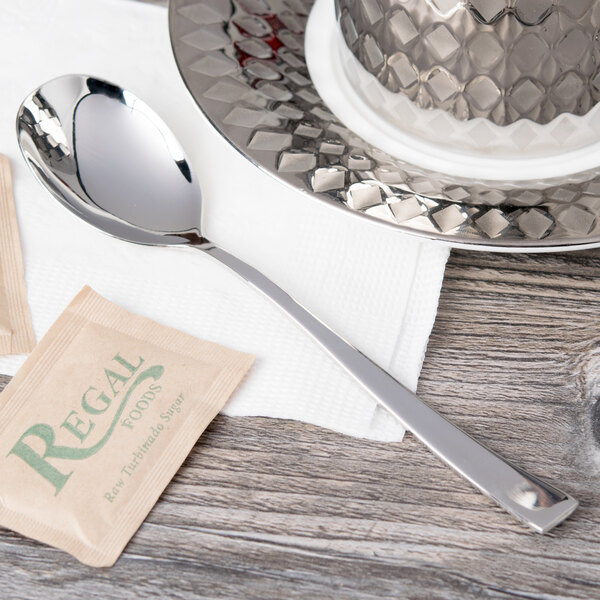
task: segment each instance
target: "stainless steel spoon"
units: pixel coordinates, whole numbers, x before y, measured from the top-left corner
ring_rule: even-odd
[[[85,221],[113,236],[132,242],[159,246],[185,245],[203,252],[227,266],[271,299],[317,340],[384,407],[446,463],[509,512],[539,532],[546,532],[569,516],[577,506],[577,501],[568,495],[514,467],[458,429],[307,311],[281,289],[256,270],[204,238],[201,226],[201,195],[199,185],[182,150],[170,131],[152,110],[127,90],[93,77],[72,75],[58,78],[40,87],[24,101],[18,113],[17,130],[20,147],[27,162],[38,179],[58,201]]]

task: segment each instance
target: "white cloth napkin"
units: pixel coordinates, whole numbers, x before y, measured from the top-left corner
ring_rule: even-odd
[[[129,309],[192,334],[258,355],[255,366],[225,410],[226,414],[267,416],[302,420],[349,434],[384,440],[401,440],[404,431],[323,349],[276,308],[223,267],[196,251],[136,246],[103,235],[64,210],[36,183],[20,156],[14,133],[15,115],[22,99],[41,83],[65,73],[84,73],[104,78],[130,89],[157,110],[175,132],[200,176],[205,202],[205,220],[208,237],[264,272],[329,325],[410,388],[415,389],[436,310],[448,249],[438,244],[418,240],[337,211],[283,185],[257,169],[221,138],[198,110],[179,77],[168,39],[167,11],[160,7],[122,0],[12,0],[4,5],[0,28],[0,55],[2,90],[0,94],[0,150],[12,160],[18,216],[21,228],[29,299],[38,340],[84,284]],[[0,373],[15,374],[25,357],[0,358]]]

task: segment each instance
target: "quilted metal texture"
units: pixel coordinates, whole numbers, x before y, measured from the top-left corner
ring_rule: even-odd
[[[500,125],[507,125],[523,118],[544,124],[563,113],[585,115],[600,99],[600,47],[597,34],[600,21],[600,3],[590,0],[412,0],[335,0],[340,24],[347,45],[365,68],[392,92],[406,95],[422,108],[437,108],[447,111],[462,122],[480,116]]]
[[[352,107],[357,100],[387,123],[386,131],[389,137],[405,134],[418,140],[455,154],[474,155],[478,158],[490,157],[496,160],[532,160],[561,155],[600,143],[600,104],[595,105],[587,114],[577,116],[570,113],[562,113],[549,123],[541,124],[524,118],[508,125],[498,125],[487,119],[479,118],[463,121],[457,120],[451,113],[438,109],[422,109],[406,95],[392,92],[380,84],[374,76],[365,69],[352,52],[348,49],[333,17],[329,22],[312,26],[323,30],[324,35],[334,36],[333,42],[337,47],[337,54],[325,57],[322,64],[333,75],[335,69],[342,68],[344,78],[352,90]],[[310,67],[310,57],[314,54],[312,50],[306,56]]]
[[[600,244],[600,170],[552,180],[502,183],[459,179],[403,162],[376,148],[347,128],[328,110],[312,82],[304,57],[304,28],[313,0],[170,0],[170,32],[175,56],[183,78],[196,102],[226,139],[258,166],[303,193],[412,234],[470,247],[479,245],[499,250],[571,249]]]

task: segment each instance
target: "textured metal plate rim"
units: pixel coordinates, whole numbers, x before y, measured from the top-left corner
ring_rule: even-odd
[[[306,195],[384,225],[424,238],[442,241],[456,247],[514,252],[545,252],[583,249],[600,246],[600,178],[598,172],[578,174],[568,180],[523,185],[458,179],[403,162],[373,147],[346,127],[330,112],[314,86],[304,60],[304,29],[313,0],[171,0],[169,7],[169,27],[174,55],[183,80],[202,111],[224,137],[257,167]]]

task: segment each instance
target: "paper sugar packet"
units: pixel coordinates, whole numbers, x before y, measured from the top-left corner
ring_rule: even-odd
[[[13,189],[10,164],[7,158],[0,154],[0,355],[29,353],[35,345],[35,340],[27,298],[19,232],[13,196]]]
[[[227,401],[252,364],[253,357],[188,335],[127,311],[85,287],[63,312],[0,396],[0,525],[69,552],[88,566],[112,566],[203,432]]]

